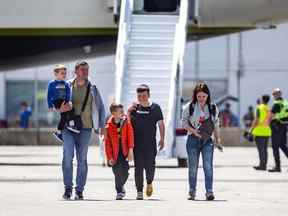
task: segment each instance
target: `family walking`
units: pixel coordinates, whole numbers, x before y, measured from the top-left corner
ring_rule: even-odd
[[[126,114],[122,104],[116,103],[111,103],[109,119],[106,116],[103,101],[97,87],[89,79],[89,64],[83,60],[75,65],[75,78],[66,82],[66,74],[67,70],[64,65],[57,65],[54,70],[55,79],[49,83],[47,98],[49,109],[60,113],[61,118],[58,127],[58,131],[54,133],[55,137],[63,142],[63,155],[62,168],[65,191],[62,198],[68,200],[72,198],[73,189],[75,189],[74,199],[79,200],[84,200],[83,190],[86,184],[88,170],[87,155],[93,127],[98,130],[100,135],[104,136],[105,149],[107,162],[112,168],[115,181],[116,200],[121,200],[126,196],[125,184],[129,176],[129,162],[134,161],[135,184],[137,193],[136,200],[144,200],[144,185],[146,197],[152,196],[154,189],[153,185],[157,152],[162,150],[165,145],[165,125],[161,107],[156,103],[150,101],[150,89],[148,85],[142,84],[136,89],[137,101],[130,106]],[[191,102],[184,107],[182,120],[184,128],[188,131],[187,148],[189,167],[189,200],[194,200],[196,195],[197,174],[200,152],[202,156],[205,178],[206,200],[214,200],[213,185],[213,158],[214,144],[220,144],[219,131],[219,112],[217,106],[212,103],[209,88],[205,83],[198,83],[194,90]],[[74,152],[76,156],[77,164],[76,187],[73,183],[73,164]],[[157,127],[160,135],[158,143],[156,137]]]

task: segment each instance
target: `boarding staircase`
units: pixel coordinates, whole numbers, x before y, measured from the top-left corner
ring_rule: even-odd
[[[180,13],[166,14],[137,14],[133,13],[133,0],[123,0],[121,8],[116,59],[116,101],[122,103],[126,108],[136,101],[136,88],[141,84],[148,84],[151,90],[151,101],[157,103],[161,106],[164,116],[166,127],[166,141],[167,147],[164,153],[167,156],[172,156],[173,151],[174,136],[177,105],[177,94],[181,85],[183,69],[183,61],[186,38],[186,29],[188,5],[188,0],[181,0]]]

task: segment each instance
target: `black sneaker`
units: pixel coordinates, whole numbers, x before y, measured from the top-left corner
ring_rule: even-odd
[[[268,170],[268,172],[281,172],[281,168],[279,167],[275,167],[273,168]]]
[[[144,199],[143,192],[137,192],[136,200],[143,200]]]
[[[62,197],[63,197],[64,200],[70,200],[72,195],[72,190],[70,189],[65,189],[65,191]]]
[[[209,201],[213,201],[215,198],[214,194],[212,193],[214,192],[209,192],[207,193],[206,194],[206,200]]]
[[[261,171],[266,171],[266,167],[258,166],[256,166],[252,167],[256,170]]]
[[[195,200],[196,194],[195,192],[189,192],[188,199],[189,200]]]
[[[53,132],[53,136],[56,137],[54,138],[60,142],[63,142],[63,137],[62,133],[58,132]]]
[[[78,200],[84,200],[83,192],[76,191],[75,194],[75,198],[73,199]]]

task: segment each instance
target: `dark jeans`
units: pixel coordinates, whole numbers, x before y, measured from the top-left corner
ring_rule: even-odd
[[[278,168],[282,167],[281,166],[280,156],[280,152],[279,150],[281,149],[288,159],[288,155],[287,138],[287,126],[279,123],[277,125],[277,123],[272,126],[272,144],[273,154],[275,162],[275,166]]]
[[[259,165],[261,167],[266,168],[267,164],[268,156],[268,145],[269,137],[264,137],[256,136],[255,139],[255,141],[257,148],[259,156],[259,162],[260,160]]]
[[[189,176],[189,192],[196,192],[197,181],[197,177],[199,161],[200,154],[200,152],[202,156],[203,166],[205,177],[205,184],[206,192],[213,192],[213,162],[214,146],[212,142],[212,139],[210,139],[205,143],[200,139],[192,135],[189,135],[187,141],[186,147],[188,156]]]
[[[112,170],[114,174],[115,178],[115,188],[117,193],[124,192],[124,186],[128,178],[129,174],[129,164],[125,157],[124,156],[122,152],[123,151],[119,151],[119,155],[117,161],[117,162],[113,167],[112,165]]]
[[[140,151],[136,149],[134,149],[134,153],[135,173],[135,181],[137,192],[142,192],[143,190],[143,185],[144,179],[143,174],[144,176],[144,171],[145,169],[146,176],[146,180],[147,184],[151,184],[153,182],[155,174],[155,160],[157,152],[153,150],[154,151],[148,151],[146,150]]]

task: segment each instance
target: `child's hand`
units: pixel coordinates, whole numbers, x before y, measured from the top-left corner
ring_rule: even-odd
[[[115,161],[112,159],[111,158],[108,162],[109,166],[114,166],[115,165]]]
[[[133,150],[134,149],[130,148],[128,153],[128,157],[127,158],[129,162],[133,161],[134,157],[133,154]]]

